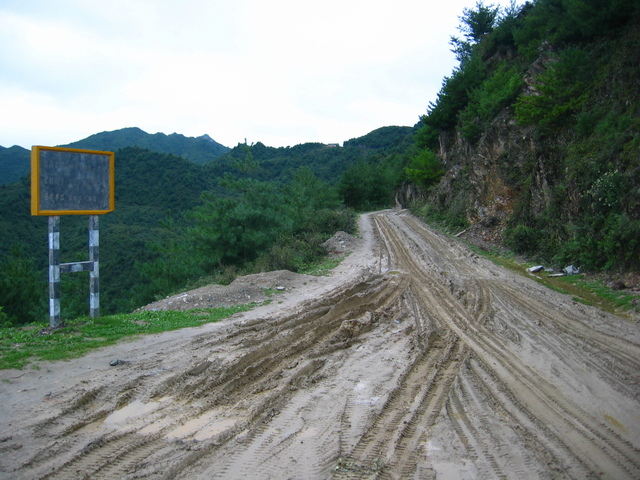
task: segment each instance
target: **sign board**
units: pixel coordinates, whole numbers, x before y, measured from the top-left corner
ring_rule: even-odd
[[[93,215],[105,214],[115,209],[115,158],[113,152],[107,152],[55,147],[33,146],[31,157],[31,214],[52,216],[80,214]]]

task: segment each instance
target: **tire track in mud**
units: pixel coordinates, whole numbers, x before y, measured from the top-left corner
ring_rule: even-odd
[[[41,477],[41,480],[68,479],[115,479],[122,478],[130,469],[134,469],[136,464],[145,459],[158,448],[159,444],[157,437],[143,436],[138,436],[134,434],[124,434],[107,439],[95,441],[84,447],[80,454],[54,471]]]
[[[396,281],[405,282],[396,275],[393,281],[380,275],[365,283],[360,283],[348,290],[323,300],[318,307],[307,312],[296,313],[266,328],[262,328],[245,348],[248,352],[231,365],[222,365],[220,374],[206,375],[191,385],[180,383],[173,387],[179,395],[204,399],[202,411],[218,404],[232,404],[238,397],[243,398],[252,391],[267,391],[276,379],[281,383],[280,375],[283,370],[290,369],[297,359],[314,356],[315,352],[322,354],[328,347],[347,348],[377,320],[365,314],[382,310],[387,305],[396,302],[402,289],[397,288]]]
[[[480,359],[472,356],[469,365],[468,377],[486,397],[490,406],[499,414],[506,419],[529,452],[537,457],[536,462],[528,461],[529,472],[532,476],[539,472],[539,478],[552,478],[556,476],[563,478],[592,478],[593,474],[582,460],[574,456],[569,447],[559,434],[549,425],[534,415],[518,396]]]
[[[640,360],[637,356],[637,346],[608,333],[600,332],[590,327],[570,312],[559,312],[550,308],[539,301],[529,298],[524,299],[508,286],[502,285],[491,285],[496,292],[495,298],[505,312],[509,312],[511,318],[518,328],[533,331],[548,350],[566,358],[583,368],[588,367],[599,374],[603,380],[624,394],[633,397],[638,391]],[[560,337],[562,342],[557,342]]]
[[[183,414],[153,435],[144,435],[135,430],[129,432],[110,434],[89,443],[89,447],[78,448],[72,431],[67,429],[56,436],[70,448],[76,448],[70,459],[41,478],[85,478],[85,471],[92,478],[118,478],[139,469],[151,452],[166,452],[169,457],[185,456],[166,439],[166,434],[179,425],[201,416],[213,408],[231,407],[248,398],[262,397],[261,401],[250,405],[250,418],[232,429],[236,434],[248,429],[246,440],[250,442],[259,437],[261,428],[256,427],[284,404],[292,392],[323,368],[326,351],[340,351],[359,341],[358,337],[375,326],[378,317],[384,317],[399,302],[405,280],[399,275],[375,276],[308,305],[306,311],[278,318],[271,323],[268,318],[241,326],[233,337],[244,338],[253,330],[253,340],[238,344],[246,353],[237,356],[233,363],[217,367],[208,359],[164,381],[154,389],[151,399],[171,396],[174,410],[179,403],[184,405]],[[101,391],[87,393],[62,413],[62,417],[49,419],[47,425],[54,425],[67,413],[80,407],[90,415],[94,404]],[[131,388],[120,391],[120,397],[125,400],[115,401],[110,410],[103,410],[99,418],[103,418],[131,398]],[[214,445],[209,441],[209,450],[222,444],[227,440],[218,436]],[[188,455],[190,462],[197,461],[198,454]],[[89,421],[85,420],[73,431],[78,430]],[[37,466],[38,461],[32,461],[30,466]]]
[[[471,422],[463,406],[463,398],[466,405],[468,401],[468,397],[464,396],[464,392],[453,391],[448,400],[447,405],[447,413],[448,419],[452,422],[455,431],[461,441],[468,452],[473,455],[476,466],[479,470],[482,478],[496,478],[503,479],[507,478],[498,463],[492,451],[496,449],[497,439],[491,434],[490,430],[484,431],[489,433],[492,442],[496,442],[489,445],[486,442],[480,443],[476,440],[480,438],[479,428],[475,426],[474,422]],[[521,478],[525,478],[524,474]]]
[[[421,446],[427,439],[429,430],[435,422],[449,396],[451,387],[467,354],[465,346],[453,332],[442,333],[447,325],[437,316],[429,315],[430,339],[435,340],[421,345],[424,351],[406,371],[399,384],[392,392],[382,411],[349,455],[339,460],[333,478],[369,478],[373,476],[381,478],[409,478],[416,471],[419,461]],[[402,251],[397,248],[396,232],[391,230],[390,226],[375,219],[376,232],[385,240],[385,246],[389,251],[388,258],[403,259]],[[409,296],[413,299],[415,320],[418,326],[425,323],[422,313],[434,313],[430,306],[424,303],[420,295],[412,292]],[[474,303],[482,317],[486,316],[488,303],[481,298],[483,291],[479,290]],[[399,260],[397,264],[391,264],[390,268],[405,268],[405,263]],[[409,276],[420,281],[410,271]]]
[[[635,444],[608,424],[600,413],[571,397],[570,389],[547,377],[545,371],[527,363],[525,355],[550,355],[565,373],[583,363],[628,399],[638,395],[639,347],[596,318],[546,305],[522,288],[524,281],[505,282],[506,274],[448,238],[435,233],[405,212],[381,212],[369,216],[377,242],[375,256],[382,272],[363,271],[358,278],[315,299],[300,302],[290,311],[235,322],[212,334],[197,337],[182,346],[192,352],[190,360],[156,377],[143,372],[114,386],[78,387],[56,414],[34,425],[33,433],[44,446],[24,462],[17,478],[76,479],[335,478],[433,478],[438,467],[432,443],[445,450],[443,458],[457,459],[459,454],[474,464],[472,474],[485,478],[581,479],[586,478],[640,478],[640,452]],[[155,407],[141,422],[105,431],[100,426],[108,416],[135,401],[153,403]],[[454,447],[441,441],[443,434],[456,441]],[[467,478],[465,469],[450,478]],[[385,350],[393,343],[393,359]]]
[[[300,328],[322,331],[321,335],[301,341],[304,345],[295,347],[300,355],[322,364],[335,352],[335,345],[343,345],[339,350],[348,349],[357,338],[379,323],[381,318],[395,316],[404,309],[402,295],[406,281],[401,275],[392,274],[383,277],[387,279],[380,283],[381,292],[377,292],[370,287],[340,292],[340,299],[329,298],[323,302],[332,305],[331,309],[322,308],[319,315],[306,314],[304,324]],[[244,472],[247,476],[252,471],[268,472],[279,466],[268,463],[268,459],[276,457],[284,450],[298,450],[291,445],[300,440],[302,429],[287,434],[285,444],[280,436],[288,429],[286,420],[281,420],[277,413],[291,405],[282,399],[291,396],[291,392],[280,392],[276,395],[282,407],[276,409],[275,417],[268,419],[260,430],[243,439],[242,443],[235,446],[233,458],[216,465],[216,472],[211,472],[211,478],[224,478],[230,472]],[[335,430],[334,436],[340,437],[341,424],[346,423],[351,404],[348,400],[332,422],[321,431]],[[334,460],[333,454],[323,452],[319,455],[320,464],[310,469],[324,472],[330,467],[327,459]],[[286,323],[279,321],[286,328],[290,330]],[[295,423],[299,420],[288,420]],[[293,316],[291,321],[297,321]],[[362,319],[368,319],[362,324]],[[277,423],[277,427],[270,426]]]
[[[405,239],[414,237],[410,231],[401,239],[396,229],[392,228],[387,216],[378,221],[382,234],[388,236],[399,260],[399,268],[408,270],[409,277],[420,279],[416,284],[424,288],[419,297],[426,302],[429,312],[440,312],[440,321],[445,324],[467,344],[475,354],[494,365],[492,373],[518,401],[519,407],[539,424],[553,426],[553,431],[557,432],[552,443],[561,443],[571,452],[572,460],[587,467],[584,472],[589,476],[599,476],[604,472],[612,478],[636,478],[640,473],[640,459],[638,450],[609,427],[587,413],[556,390],[553,386],[524,364],[514,355],[509,355],[509,349],[490,331],[477,322],[473,312],[466,311],[445,287],[446,283],[428,274],[429,266],[420,263],[413,254],[412,244]],[[467,262],[463,274],[474,274]],[[493,298],[500,296],[500,291],[492,290]],[[481,296],[487,294],[477,289],[474,294]],[[397,220],[393,226],[399,226]],[[590,337],[597,339],[597,334]]]
[[[576,345],[575,354],[580,350],[592,349],[597,352],[598,361],[593,361],[595,369],[599,365],[606,364],[605,374],[625,375],[618,384],[622,388],[640,382],[637,373],[640,369],[640,361],[637,355],[639,344],[630,343],[628,339],[621,340],[619,332],[616,336],[591,328],[584,320],[584,314],[578,316],[570,309],[559,309],[551,307],[533,296],[523,294],[516,289],[522,285],[505,284],[500,281],[488,281],[488,275],[473,262],[451,262],[452,256],[446,254],[446,249],[453,244],[447,242],[438,235],[430,234],[428,228],[413,217],[408,217],[407,223],[420,237],[434,245],[441,254],[430,257],[447,263],[450,269],[455,269],[457,278],[472,275],[486,279],[477,281],[477,287],[488,289],[483,295],[497,305],[502,305],[504,311],[508,313],[519,322],[509,327],[528,328],[543,323],[553,329],[553,336],[563,335],[563,339],[572,342]],[[535,333],[540,338],[549,332],[539,331]],[[634,393],[627,391],[628,394],[637,394],[637,387]]]
[[[478,346],[473,350],[500,367],[493,369],[513,393],[520,398],[520,405],[524,406],[542,423],[549,425],[564,439],[576,459],[590,467],[590,474],[605,472],[613,478],[633,478],[640,473],[640,459],[638,450],[601,421],[593,417],[564,395],[554,386],[514,356],[506,353],[508,349],[501,348],[487,339],[491,336],[477,330],[470,343]]]
[[[414,446],[422,435],[424,428],[430,426],[440,411],[448,393],[449,388],[464,357],[464,348],[455,336],[448,336],[437,340],[419,355],[400,380],[399,384],[390,394],[387,403],[349,455],[339,460],[334,478],[364,478],[376,472],[380,472],[397,451],[401,452],[397,461],[403,469],[416,467],[411,457],[415,454]]]

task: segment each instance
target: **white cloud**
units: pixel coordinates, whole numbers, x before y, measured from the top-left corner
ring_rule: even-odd
[[[440,88],[443,77],[452,71],[454,60],[448,45],[449,36],[455,34],[462,8],[475,6],[475,0],[456,0],[445,3],[422,0],[326,0],[322,2],[302,2],[294,0],[182,0],[109,0],[5,0],[0,6],[0,111],[0,145],[62,144],[81,139],[93,133],[135,125],[149,132],[177,132],[193,136],[205,134],[230,147],[246,139],[276,146],[312,141],[337,142],[363,135],[376,128],[391,124],[414,125]]]

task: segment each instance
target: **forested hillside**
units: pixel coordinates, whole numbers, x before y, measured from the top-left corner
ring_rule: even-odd
[[[81,140],[65,145],[59,145],[63,147],[104,151],[114,151],[128,147],[135,147],[147,149],[156,152],[176,155],[198,164],[204,164],[227,152],[229,148],[217,143],[207,135],[194,138],[175,133],[168,135],[163,133],[149,134],[138,128],[132,127],[111,131],[98,133]],[[0,147],[0,185],[9,184],[17,181],[30,172],[30,151],[17,145],[10,148]]]
[[[638,2],[631,0],[540,0],[504,10],[480,4],[463,12],[459,36],[450,40],[460,64],[444,81],[437,100],[429,105],[416,138],[420,151],[408,170],[414,182],[422,187],[422,201],[413,204],[416,211],[430,220],[437,221],[458,232],[466,228],[468,236],[505,244],[516,252],[559,265],[571,263],[590,269],[640,269],[640,115],[639,106],[640,78],[640,32]]]
[[[68,144],[63,146],[73,148],[112,151],[127,147],[138,147],[158,152],[176,155],[198,164],[206,164],[230,149],[218,143],[206,134],[199,137],[189,137],[176,133],[168,135],[161,133],[149,134],[136,127],[131,127],[114,131],[97,133],[79,141]]]
[[[0,185],[8,184],[19,181],[23,176],[28,174],[30,170],[30,151],[18,146],[13,146],[9,148],[1,147],[0,145]]]
[[[101,308],[104,313],[127,311],[198,281],[228,281],[238,272],[282,268],[297,270],[310,267],[324,252],[320,244],[338,230],[351,231],[354,227],[354,208],[380,208],[392,204],[395,191],[404,179],[403,165],[408,161],[407,149],[411,149],[414,129],[410,127],[383,127],[363,137],[346,141],[342,148],[313,143],[284,148],[267,147],[262,144],[240,145],[205,165],[200,165],[178,156],[135,147],[122,148],[116,151],[116,210],[100,218]],[[27,176],[18,182],[0,187],[0,303],[13,325],[47,318],[47,219],[30,215],[30,182]],[[63,262],[87,260],[87,216],[64,216],[61,220],[61,253]],[[62,276],[62,310],[66,318],[87,314],[88,278],[86,272]],[[101,149],[108,145],[77,143],[73,147]]]
[[[356,211],[390,207],[399,201],[424,218],[483,245],[505,245],[517,253],[560,266],[571,263],[590,269],[640,270],[640,60],[640,11],[636,0],[540,0],[504,9],[480,3],[461,12],[460,36],[452,36],[451,44],[459,62],[416,127],[384,127],[338,146],[309,143],[283,148],[241,144],[206,161],[201,149],[216,147],[208,136],[190,140],[185,148],[182,135],[149,135],[135,128],[118,131],[129,142],[143,137],[151,143],[116,150],[116,211],[101,218],[101,298],[104,312],[127,311],[153,299],[202,282],[229,280],[236,273],[285,268],[296,271],[310,267],[322,257],[322,242],[338,230],[352,231]],[[29,179],[23,176],[20,181],[0,187],[0,303],[11,324],[46,319],[46,219],[29,215]],[[64,262],[86,259],[86,218],[63,217],[61,238]],[[79,274],[63,277],[63,309],[66,316],[86,314],[88,281]],[[74,147],[115,150],[109,131],[70,145]],[[178,156],[164,151],[181,145]],[[1,149],[1,160],[9,149]]]

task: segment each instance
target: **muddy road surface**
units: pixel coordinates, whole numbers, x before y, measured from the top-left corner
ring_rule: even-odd
[[[461,244],[435,232],[404,211],[385,211],[362,216],[360,238],[353,251],[328,278],[292,276],[296,283],[269,304],[216,324],[137,339],[70,361],[38,364],[39,369],[0,372],[0,477],[14,479],[597,479],[640,479],[640,328],[637,322],[587,307],[480,258]],[[123,361],[110,367],[113,358]]]

